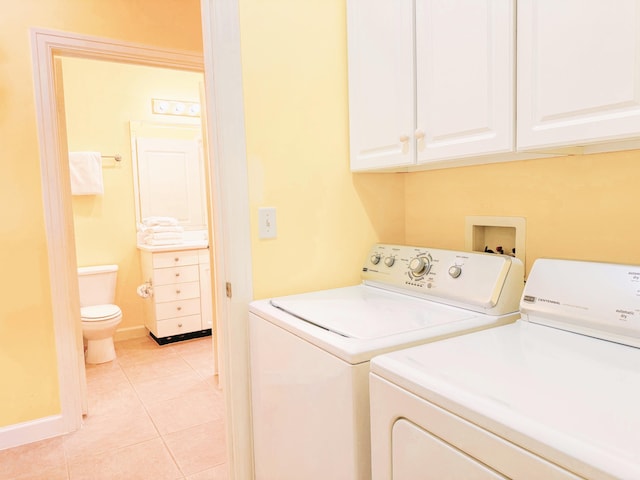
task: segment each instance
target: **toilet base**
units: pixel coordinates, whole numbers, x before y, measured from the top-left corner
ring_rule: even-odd
[[[113,339],[112,337],[96,340],[87,340],[87,346],[85,354],[85,362],[89,364],[99,364],[108,362],[114,360],[116,356]]]

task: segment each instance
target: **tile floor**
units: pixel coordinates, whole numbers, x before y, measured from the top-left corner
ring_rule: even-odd
[[[213,372],[211,337],[161,346],[147,337],[116,342],[117,359],[112,362],[87,367],[89,413],[81,430],[68,435],[6,450],[0,452],[0,480],[25,480],[227,480],[227,472],[223,396]]]

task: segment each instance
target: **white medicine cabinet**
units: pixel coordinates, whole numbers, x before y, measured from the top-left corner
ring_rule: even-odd
[[[603,0],[497,0],[347,0],[351,171],[406,171],[542,157],[640,148],[640,34],[640,0],[622,0],[614,3]]]
[[[172,124],[132,121],[130,124],[136,200],[136,219],[139,224],[145,217],[175,217],[185,230],[207,230],[206,203],[201,129],[199,125]]]

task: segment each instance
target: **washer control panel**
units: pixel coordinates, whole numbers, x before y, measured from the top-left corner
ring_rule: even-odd
[[[507,313],[517,311],[524,284],[524,267],[518,259],[509,256],[447,250],[410,246],[386,244],[376,244],[372,248],[362,269],[362,278],[366,283],[401,292],[426,297],[440,302],[484,312],[495,310]]]

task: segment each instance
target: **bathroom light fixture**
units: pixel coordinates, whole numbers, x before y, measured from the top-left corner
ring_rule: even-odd
[[[154,113],[167,113],[169,109],[169,102],[162,100],[154,100],[153,105],[153,109]]]
[[[173,102],[172,105],[172,113],[176,115],[180,115],[184,113],[185,111],[185,104],[181,102]]]
[[[154,114],[171,115],[195,117],[199,117],[201,108],[199,103],[193,102],[186,102],[173,100],[157,99],[152,99],[152,111]]]

